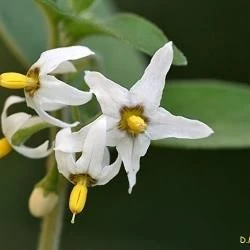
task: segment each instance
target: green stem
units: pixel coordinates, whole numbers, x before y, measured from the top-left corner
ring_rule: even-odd
[[[38,249],[39,250],[57,250],[59,249],[61,234],[63,223],[63,217],[65,204],[66,190],[67,181],[61,176],[60,175],[59,184],[59,199],[58,203],[51,213],[44,217],[41,226],[41,232],[39,240]]]
[[[67,182],[65,178],[60,175],[57,170],[54,153],[52,153],[49,157],[47,161],[47,168],[48,174],[58,175],[57,178],[54,176],[53,180],[57,180],[58,189],[57,187],[58,193],[58,202],[52,212],[45,216],[42,221],[40,235],[38,245],[38,250],[57,250],[59,249],[61,233],[63,224],[63,218],[65,203]],[[57,128],[53,127],[50,130],[50,136],[51,140],[54,140],[57,130]],[[57,112],[54,112],[54,116],[55,114]]]

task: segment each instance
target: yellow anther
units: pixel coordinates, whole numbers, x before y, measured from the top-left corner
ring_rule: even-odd
[[[147,126],[147,124],[145,122],[140,116],[133,115],[129,117],[128,116],[127,122],[128,126],[133,133],[135,133],[135,134],[144,132]]]
[[[73,215],[72,218],[71,223],[74,224],[74,222],[76,214],[79,214],[83,209],[85,205],[87,196],[87,190],[88,192],[87,185],[87,177],[83,176],[81,176],[77,181],[76,185],[74,187],[71,192],[69,202],[69,207]]]
[[[38,80],[34,78],[28,77],[22,74],[9,72],[11,73],[4,73],[0,75],[0,86],[11,89],[32,88],[36,88],[38,84]]]
[[[0,138],[0,159],[7,155],[12,149],[12,147],[11,146],[6,138],[2,138],[1,140]]]

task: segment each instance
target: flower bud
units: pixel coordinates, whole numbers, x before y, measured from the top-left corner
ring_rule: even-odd
[[[28,206],[29,206],[29,210],[32,215],[39,218],[44,216],[50,213],[56,205],[58,201],[58,195],[54,192],[45,193],[43,188],[41,187],[35,187],[30,196]]]

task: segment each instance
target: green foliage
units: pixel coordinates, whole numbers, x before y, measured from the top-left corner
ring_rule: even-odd
[[[105,22],[105,26],[110,30],[111,30],[114,36],[131,44],[137,49],[141,51],[150,55],[154,55],[155,51],[165,44],[169,39],[164,35],[163,31],[159,29],[159,28],[149,21],[143,18],[133,14],[117,14]],[[173,64],[178,65],[186,65],[187,61],[185,57],[181,51],[174,45],[174,59]]]
[[[38,124],[22,129],[18,130],[12,137],[12,143],[15,145],[19,145],[25,142],[33,135],[42,130],[46,128],[53,127],[53,126],[45,122],[40,122],[42,123]]]
[[[166,94],[162,101],[162,106],[174,114],[183,116],[188,118],[195,119],[205,122],[208,125],[214,130],[214,134],[207,138],[195,140],[179,139],[168,139],[156,141],[154,145],[173,147],[196,148],[209,148],[213,149],[220,148],[239,148],[250,147],[250,91],[249,87],[242,85],[228,82],[212,80],[185,80],[181,81],[174,81],[166,85]]]
[[[46,28],[43,22],[42,17],[32,0],[23,0],[21,1],[9,0],[7,1],[1,1],[0,16],[0,35],[1,39],[5,41],[12,54],[14,54],[21,64],[27,68],[46,47]],[[30,18],[24,18],[28,16]]]
[[[132,45],[137,49],[147,54],[152,55],[157,49],[165,44],[168,40],[162,31],[152,23],[143,18],[136,15],[128,14],[118,14],[104,20],[100,20],[87,12],[85,16],[77,17],[72,13],[66,12],[59,7],[56,3],[50,0],[37,0],[44,9],[48,16],[54,18],[52,20],[63,21],[64,26],[63,26],[70,42],[75,42],[90,35],[107,35],[123,41]],[[186,65],[187,61],[182,52],[174,45],[174,65]]]
[[[94,5],[95,0],[69,0],[70,4],[71,5],[73,10],[77,13],[79,13],[87,9],[92,6],[93,3]]]
[[[92,36],[87,38],[83,40],[83,44],[86,45],[94,51],[95,51],[98,64],[98,71],[102,72],[105,76],[129,88],[133,84],[140,78],[144,70],[145,66],[145,61],[143,57],[130,45],[108,36]]]
[[[102,22],[96,20],[91,18],[77,18],[69,20],[65,23],[67,31],[73,38],[77,40],[88,35],[98,34],[107,35],[130,44],[139,50],[152,56],[156,50],[165,44],[168,40],[162,31],[150,22],[138,16],[130,14],[118,14]],[[187,61],[185,57],[181,51],[174,45],[174,65],[186,65]]]

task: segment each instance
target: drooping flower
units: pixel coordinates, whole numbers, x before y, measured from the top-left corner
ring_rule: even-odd
[[[74,223],[75,215],[81,212],[85,205],[87,195],[88,187],[99,185],[103,185],[107,183],[118,174],[121,164],[121,158],[118,156],[115,162],[109,165],[110,161],[109,150],[105,147],[106,141],[106,119],[97,119],[97,120],[77,132],[72,133],[70,128],[63,129],[57,133],[55,143],[55,154],[59,172],[66,177],[69,181],[73,183],[74,187],[71,193],[69,203],[69,207],[73,215],[72,219],[72,223]],[[81,153],[81,156],[76,160],[76,153]]]
[[[212,129],[200,121],[192,120],[179,116],[175,116],[163,108],[159,107],[165,83],[165,78],[173,59],[173,53],[172,44],[170,41],[157,51],[152,58],[141,79],[129,90],[108,79],[98,72],[92,72],[86,71],[85,80],[87,84],[96,96],[103,113],[107,120],[107,145],[116,147],[121,158],[128,176],[129,184],[129,193],[131,193],[132,189],[136,182],[136,174],[140,167],[140,157],[144,156],[150,144],[150,140],[154,140],[173,137],[178,138],[196,139],[206,137],[213,133]]]
[[[10,106],[14,104],[20,103],[25,101],[25,99],[17,96],[10,96],[6,101],[1,116],[1,120],[2,132],[5,137],[0,140],[0,158],[5,156],[13,149],[19,153],[27,157],[32,158],[41,158],[45,157],[51,153],[52,148],[48,149],[49,141],[45,141],[44,143],[39,146],[35,148],[28,147],[22,144],[17,146],[12,143],[12,137],[18,130],[27,128],[43,123],[43,121],[40,117],[31,115],[23,112],[19,112],[8,116],[7,111]]]
[[[55,111],[67,105],[81,105],[87,103],[92,97],[92,93],[81,91],[71,86],[56,78],[53,74],[61,74],[73,72],[77,70],[70,61],[86,57],[94,54],[91,50],[83,46],[73,46],[71,47],[66,47],[53,49],[43,52],[38,60],[31,66],[26,75],[24,75],[17,73],[4,73],[0,75],[0,86],[13,89],[17,89],[24,88],[27,105],[35,110],[42,119],[56,126],[62,127],[75,126],[76,123],[70,125],[70,124],[63,122],[48,114],[46,111]]]

